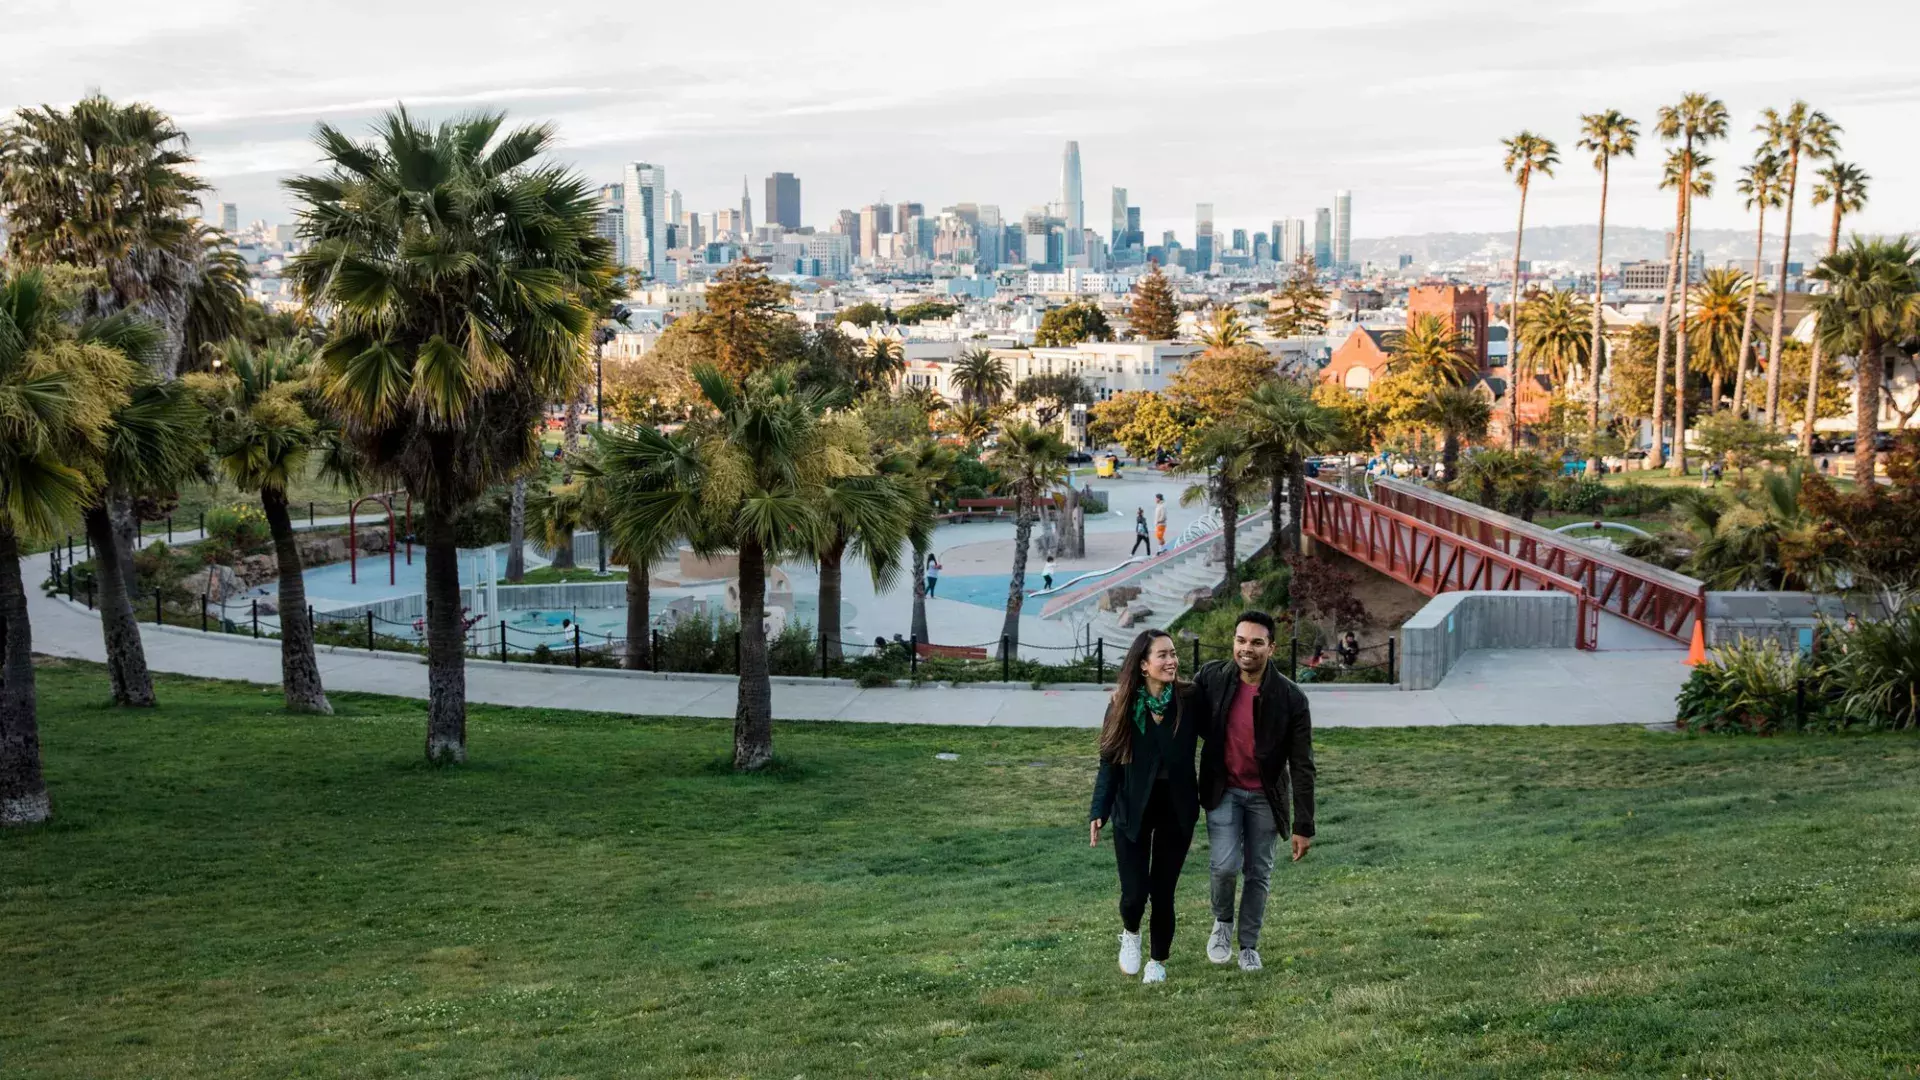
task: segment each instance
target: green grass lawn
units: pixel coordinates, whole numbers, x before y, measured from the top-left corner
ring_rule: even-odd
[[[1767,1077],[1913,1076],[1920,1062],[1920,740],[1898,736],[1731,739],[1608,729],[1333,730],[1320,734],[1321,837],[1306,862],[1278,868],[1261,975],[1206,964],[1205,847],[1199,839],[1180,893],[1181,928],[1167,986],[1147,989],[1116,972],[1113,854],[1084,845],[1093,733],[780,724],[780,770],[749,778],[727,772],[728,724],[474,707],[469,766],[438,772],[421,764],[422,703],[338,693],[335,718],[289,718],[262,688],[164,677],[158,712],[114,713],[101,668],[57,663],[42,668],[44,741],[57,818],[50,826],[0,836],[0,1077],[1253,1076],[1530,1077],[1580,1075]]]
[[[519,584],[533,585],[570,583],[625,581],[626,575],[624,570],[600,573],[595,566],[588,565],[565,569],[557,569],[551,566],[536,567],[528,570]],[[514,584],[501,577],[498,584]]]

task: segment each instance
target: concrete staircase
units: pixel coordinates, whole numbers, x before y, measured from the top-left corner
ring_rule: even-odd
[[[1148,606],[1153,613],[1129,628],[1120,626],[1122,611],[1100,611],[1095,598],[1047,617],[1086,625],[1079,633],[1082,640],[1105,639],[1108,658],[1117,657],[1116,649],[1123,650],[1144,627],[1165,627],[1188,608],[1187,595],[1196,588],[1216,588],[1224,579],[1224,567],[1215,556],[1220,540],[1217,531],[1200,543],[1134,575],[1121,577],[1112,584],[1140,587],[1141,593],[1131,604]],[[1240,525],[1236,533],[1236,558],[1242,560],[1266,543],[1271,533],[1270,519],[1262,515],[1258,520]]]

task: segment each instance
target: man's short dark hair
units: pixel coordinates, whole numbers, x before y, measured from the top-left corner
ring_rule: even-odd
[[[1277,641],[1277,626],[1275,620],[1268,614],[1262,611],[1249,609],[1239,614],[1234,622],[1236,626],[1243,623],[1250,623],[1263,627],[1266,631],[1269,642]]]

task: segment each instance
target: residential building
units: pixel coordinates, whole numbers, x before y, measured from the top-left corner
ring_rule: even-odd
[[[788,230],[797,230],[801,225],[801,191],[800,180],[791,173],[777,172],[766,178],[764,211],[767,224],[780,226]]]
[[[624,222],[627,233],[630,264],[646,279],[657,279],[664,271],[669,211],[664,168],[650,163],[634,162],[626,166],[624,172]]]

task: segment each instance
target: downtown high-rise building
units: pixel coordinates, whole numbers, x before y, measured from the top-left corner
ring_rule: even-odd
[[[223,202],[218,205],[219,220],[218,224],[220,229],[230,236],[238,232],[238,219],[237,204],[229,202]]]
[[[861,256],[872,258],[879,256],[880,235],[893,233],[893,207],[883,204],[869,204],[859,212],[858,252]]]
[[[667,225],[670,220],[669,196],[663,166],[634,161],[625,167],[623,180],[624,222],[627,234],[628,260],[645,280],[658,280],[664,272],[667,247]]]
[[[1243,228],[1231,229],[1231,241],[1229,250],[1238,253],[1246,253],[1250,250],[1247,230]]]
[[[1068,140],[1063,153],[1061,175],[1061,211],[1066,233],[1066,255],[1072,256],[1084,253],[1084,207],[1080,153],[1077,141]]]
[[[1197,272],[1206,272],[1212,270],[1214,247],[1214,209],[1212,203],[1198,203],[1196,207],[1195,232],[1195,263],[1194,267]]]
[[[766,178],[764,210],[766,224],[779,226],[790,231],[799,229],[801,225],[801,189],[799,179],[791,173],[777,172]]]
[[[1280,237],[1276,247],[1276,260],[1289,265],[1295,264],[1308,253],[1306,227],[1306,223],[1303,219],[1289,218],[1275,224]]]
[[[752,229],[752,217],[749,185],[747,176],[743,175],[742,182],[742,192],[740,212],[740,236],[743,241],[751,237]]]
[[[1111,247],[1116,250],[1127,248],[1128,215],[1127,192],[1125,188],[1116,186],[1112,188],[1111,213]]]
[[[1126,212],[1126,237],[1125,246],[1133,248],[1141,248],[1145,246],[1143,232],[1140,219],[1140,208],[1136,206],[1128,206]]]
[[[1347,190],[1338,190],[1334,201],[1331,243],[1333,265],[1343,268],[1351,264],[1351,193]]]
[[[1313,256],[1316,266],[1323,269],[1332,265],[1332,218],[1330,208],[1316,208],[1315,215],[1313,245]]]
[[[625,208],[623,186],[616,184],[607,184],[598,188],[595,213],[595,235],[609,241],[613,247],[613,256],[617,266],[626,267],[630,262],[624,212]]]

